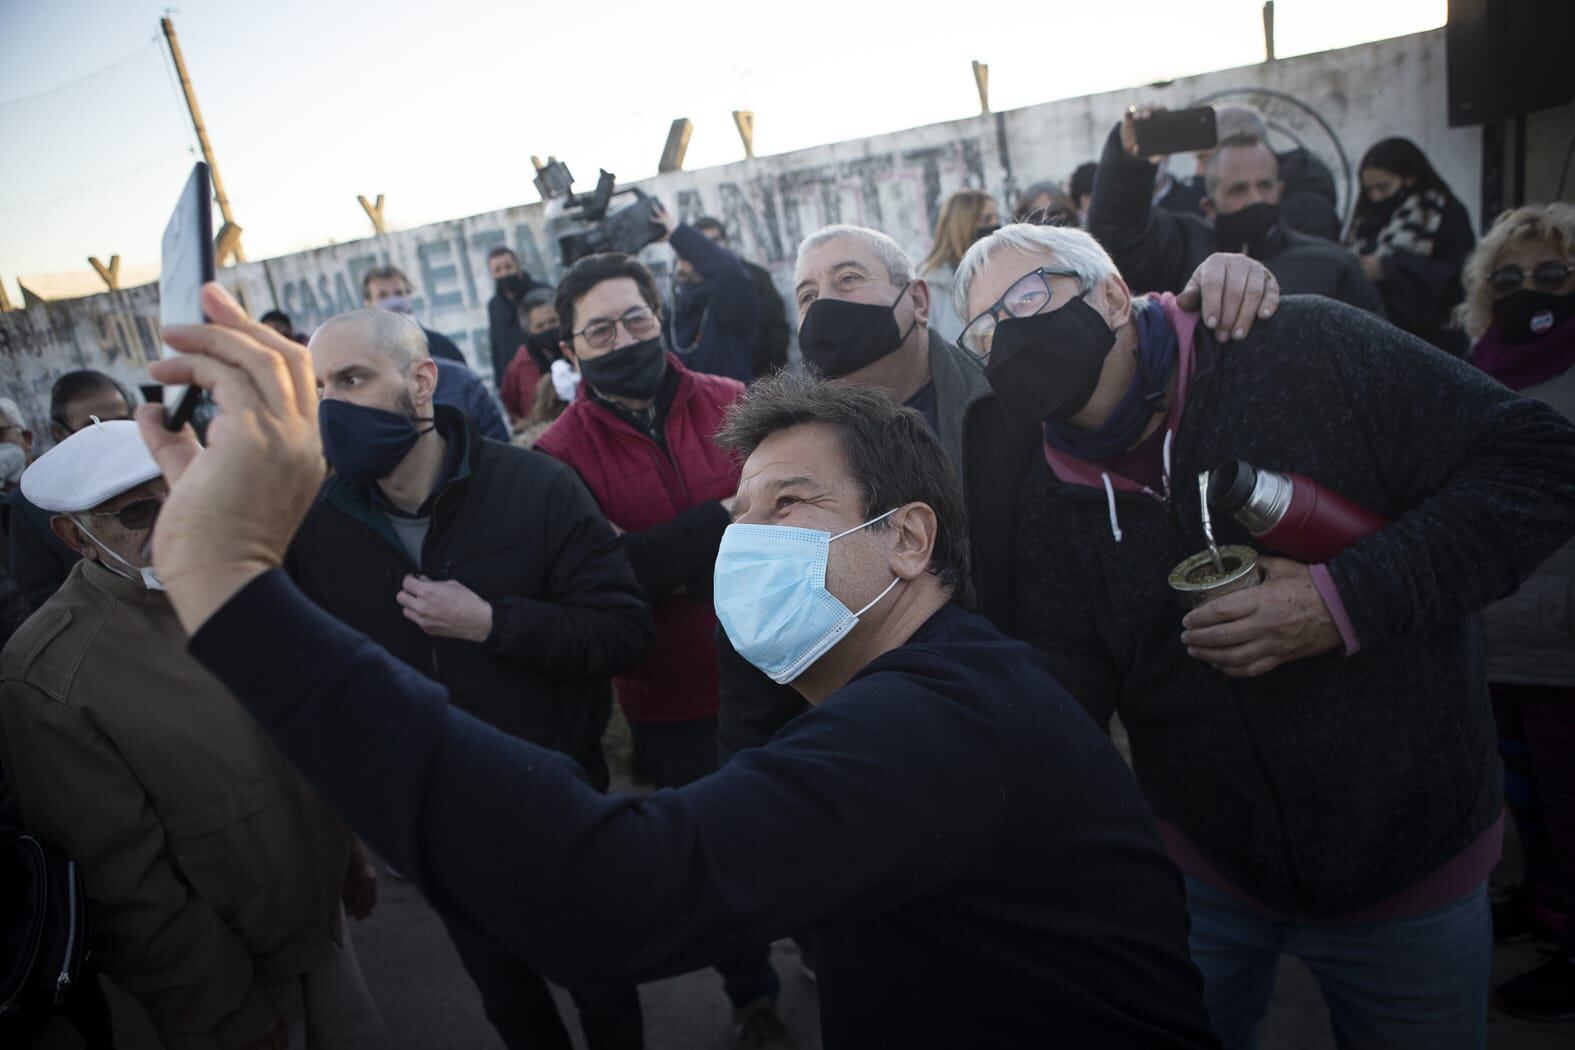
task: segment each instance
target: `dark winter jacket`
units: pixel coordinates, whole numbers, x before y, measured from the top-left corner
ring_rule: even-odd
[[[1159,817],[1179,829],[1230,882],[1277,913],[1315,916],[1359,910],[1408,888],[1461,853],[1498,819],[1503,781],[1471,613],[1512,591],[1575,530],[1575,426],[1544,404],[1517,396],[1483,375],[1369,315],[1326,300],[1289,296],[1274,316],[1222,351],[1199,325],[1195,338],[1196,364],[1171,452],[1172,503],[1136,492],[1107,493],[1090,465],[1091,484],[1067,483],[1042,468],[1025,485],[1019,530],[1019,631],[1051,654],[1058,678],[1103,725],[1116,712],[1129,730],[1136,773]],[[1327,567],[1360,648],[1295,661],[1254,679],[1228,679],[1187,654],[1180,640],[1183,607],[1165,583],[1172,566],[1204,547],[1196,476],[1232,457],[1310,476],[1392,522],[1333,558]],[[1240,524],[1214,516],[1220,543],[1251,543]]]
[[[429,353],[434,359],[445,360],[457,363],[469,369],[469,363],[462,352],[454,342],[445,335],[434,330],[428,329],[423,326],[422,329],[427,339]]]
[[[1456,356],[1463,356],[1469,347],[1465,333],[1451,322],[1454,310],[1465,296],[1460,279],[1463,266],[1477,243],[1467,211],[1453,195],[1447,196],[1430,254],[1396,248],[1382,248],[1380,255],[1383,277],[1378,285],[1390,322]],[[1359,243],[1356,250],[1362,250],[1366,244]]]
[[[1086,229],[1105,249],[1134,293],[1163,292],[1179,293],[1200,264],[1219,249],[1214,227],[1199,216],[1169,212],[1151,206],[1154,166],[1127,153],[1121,146],[1118,129],[1109,137],[1099,166]],[[1319,294],[1383,316],[1383,301],[1353,255],[1336,244],[1295,231],[1282,222],[1269,249],[1259,259],[1278,279],[1282,294]]]
[[[376,850],[413,877],[435,903],[487,928],[499,943],[549,979],[569,985],[658,979],[714,963],[741,949],[812,927],[819,934],[821,1023],[825,1047],[1212,1047],[1199,977],[1188,957],[1184,893],[1155,833],[1153,819],[1118,755],[1050,675],[1042,658],[954,605],[935,613],[905,644],[879,657],[773,741],[689,786],[644,797],[598,795],[558,756],[490,731],[444,701],[443,691],[302,600],[282,574],[269,572],[242,589],[194,636],[191,651],[231,689],[319,791]]]
[[[518,316],[518,300],[511,300],[496,292],[487,304],[489,323],[490,362],[493,370],[492,381],[495,388],[500,387],[509,365],[520,348],[526,345],[526,334]],[[551,289],[551,285],[538,281],[524,271],[525,289],[521,292],[520,299],[533,290],[543,288]]]
[[[369,634],[404,663],[445,686],[455,704],[508,734],[565,753],[579,762],[600,785],[606,781],[599,740],[610,710],[609,676],[640,663],[653,638],[650,615],[616,536],[572,471],[532,451],[481,439],[457,411],[438,405],[437,421],[445,440],[464,444],[459,468],[435,496],[420,565],[413,564],[383,512],[374,507],[370,486],[331,478],[292,543],[286,566],[306,594],[336,617]],[[405,576],[418,572],[434,580],[456,580],[493,605],[493,633],[482,643],[428,635],[406,617],[396,600]]]
[[[467,367],[442,359],[435,359],[440,374],[434,396],[435,403],[449,405],[465,413],[471,420],[482,437],[506,443],[510,436],[509,429],[496,402],[480,379]]]
[[[746,384],[751,380],[757,333],[758,308],[754,280],[736,255],[688,225],[677,226],[668,239],[674,250],[702,276],[701,283],[687,287],[675,286],[674,306],[669,319],[669,344],[690,371],[730,377]]]
[[[10,573],[26,599],[31,611],[41,607],[60,587],[81,555],[70,548],[53,533],[50,524],[51,514],[28,501],[18,486],[5,496],[11,508],[8,518],[8,566]]]
[[[745,261],[741,263],[750,276],[756,293],[757,315],[756,335],[752,358],[752,370],[754,377],[763,377],[787,365],[790,336],[790,326],[786,306],[769,272],[764,267]]]

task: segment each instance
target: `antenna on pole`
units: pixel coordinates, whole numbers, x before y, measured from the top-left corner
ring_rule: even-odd
[[[226,256],[233,254],[235,262],[245,262],[246,258],[240,242],[241,228],[234,220],[220,174],[178,42],[172,20],[167,14],[160,22],[203,156],[209,167],[216,202],[224,222],[215,242],[222,249],[217,260],[222,264]]]

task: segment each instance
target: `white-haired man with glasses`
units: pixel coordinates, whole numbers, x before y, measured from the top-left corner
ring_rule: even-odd
[[[1549,406],[1517,395],[1364,310],[1317,296],[1289,296],[1238,345],[1223,347],[1169,295],[1136,299],[1101,246],[1084,231],[1014,224],[972,245],[955,274],[958,314],[971,318],[961,338],[1008,409],[1042,422],[1042,466],[1023,487],[1017,527],[1018,632],[1049,654],[1057,677],[1102,725],[1117,713],[1129,731],[1135,770],[1187,885],[1192,957],[1203,973],[1210,1019],[1227,1048],[1254,1046],[1281,953],[1298,955],[1319,979],[1340,1045],[1483,1046],[1492,940],[1485,886],[1501,844],[1502,776],[1471,614],[1516,586],[1575,530],[1575,428]],[[1176,563],[1205,548],[1199,476],[1236,459],[1273,471],[1295,471],[1367,508],[1390,524],[1312,565],[1284,556],[1216,506],[1212,526],[1220,543],[1257,546],[1261,582],[1183,613],[1166,581]]]
[[[619,704],[630,726],[635,766],[659,788],[683,786],[716,771],[719,680],[712,594],[712,570],[739,483],[739,464],[713,442],[731,405],[745,394],[738,379],[688,370],[667,344],[654,277],[639,260],[619,252],[581,258],[561,279],[556,299],[564,356],[582,376],[578,397],[540,438],[534,448],[575,468],[621,537],[637,579],[651,602],[657,641],[643,664],[614,678]],[[764,943],[743,950],[717,966],[733,1006],[741,1047],[783,1048],[794,1045],[774,1006],[779,984]]]

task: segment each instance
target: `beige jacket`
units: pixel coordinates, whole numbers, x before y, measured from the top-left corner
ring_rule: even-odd
[[[341,935],[340,901],[352,845],[346,830],[280,757],[230,694],[186,653],[187,638],[166,597],[84,559],[54,596],[18,630],[0,657],[0,754],[29,830],[78,861],[91,904],[95,953],[104,972],[146,1006],[161,1031],[208,1036],[227,1049],[261,1036],[277,1014],[262,986],[304,972],[323,959]]]

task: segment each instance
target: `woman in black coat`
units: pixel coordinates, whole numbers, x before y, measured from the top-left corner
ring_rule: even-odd
[[[1460,272],[1476,241],[1468,214],[1417,145],[1401,137],[1383,139],[1368,150],[1359,165],[1362,190],[1344,243],[1356,253],[1366,274],[1380,290],[1390,322],[1455,355],[1462,356],[1468,347],[1464,334],[1451,323],[1451,314],[1462,298]]]

